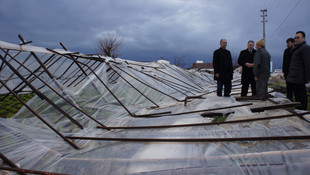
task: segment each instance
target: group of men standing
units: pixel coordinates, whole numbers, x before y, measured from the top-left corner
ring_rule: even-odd
[[[295,41],[292,37],[287,40],[287,48],[284,52],[283,61],[283,71],[287,86],[287,96],[292,102],[294,94],[295,101],[302,103],[300,109],[307,110],[307,94],[305,84],[310,82],[310,46],[307,45],[305,41],[305,33],[302,31],[297,31],[295,37]],[[242,68],[241,85],[242,83],[241,96],[247,96],[249,86],[251,86],[252,96],[256,96],[264,98],[268,96],[268,82],[270,75],[270,61],[271,57],[265,46],[265,40],[262,39],[257,42],[254,50],[254,41],[250,40],[247,44],[247,49],[241,51],[238,59],[238,63]],[[220,48],[214,51],[213,58],[214,78],[217,82],[217,95],[222,96],[223,86],[224,88],[224,96],[229,98],[232,89],[233,69],[232,60],[230,51],[226,49],[227,45],[227,39],[220,39]]]

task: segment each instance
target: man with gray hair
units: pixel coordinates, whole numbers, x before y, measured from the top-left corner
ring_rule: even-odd
[[[224,87],[224,95],[225,97],[229,97],[231,92],[232,85],[231,81],[233,78],[233,68],[231,55],[230,51],[226,49],[227,44],[227,40],[225,39],[221,39],[220,42],[220,48],[214,51],[213,56],[214,79],[217,81],[217,94],[218,96],[222,96],[223,85]]]
[[[269,53],[265,48],[265,40],[263,39],[260,40],[256,42],[256,47],[257,51],[254,56],[254,61],[253,70],[256,83],[257,96],[266,98],[267,97],[268,89],[268,82],[270,75],[270,61],[271,57]]]

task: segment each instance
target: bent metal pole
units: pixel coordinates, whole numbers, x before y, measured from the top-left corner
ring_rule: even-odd
[[[25,173],[35,174],[46,175],[67,175],[69,174],[65,174],[50,172],[41,171],[29,169],[13,168],[8,167],[0,166],[0,170],[4,170],[11,171],[24,174]]]
[[[132,75],[122,69],[115,65],[114,65],[115,67],[124,72],[124,73],[128,75],[137,81],[146,86],[156,91],[169,97],[179,102],[183,102],[183,100],[180,100],[168,94],[153,87],[138,79]]]
[[[250,122],[265,120],[268,120],[286,118],[306,115],[310,114],[310,112],[303,112],[305,113],[291,114],[283,115],[266,117],[258,118],[254,118],[238,120],[234,120],[221,122],[205,123],[191,123],[187,124],[171,125],[161,125],[153,126],[155,125],[143,126],[113,126],[108,128],[110,129],[158,129],[165,128],[184,127],[189,127],[204,126],[217,125],[230,124],[234,124]],[[100,126],[96,127],[99,128],[103,128]]]
[[[94,121],[100,125],[104,128],[108,130],[110,130],[107,127],[94,118],[92,117],[82,110],[77,106],[74,104],[73,100],[69,99],[69,100],[59,93],[47,83],[43,80],[37,75],[35,74],[25,66],[17,60],[13,58],[13,60],[19,64],[25,69],[30,72],[30,74],[37,78],[38,79],[50,89],[60,97],[76,109],[85,115],[89,118]],[[63,91],[62,89],[59,90]],[[66,93],[65,95],[67,95]]]
[[[18,168],[18,166],[3,154],[0,152],[0,157],[3,161],[3,163],[5,163],[11,167],[14,168]],[[27,175],[25,173],[19,172],[19,174],[23,175]]]
[[[20,98],[19,99],[18,95],[13,92],[0,78],[0,83],[4,85],[5,88],[9,91],[29,110],[45,124],[51,129],[58,135],[62,138],[68,143],[72,146],[77,149],[78,149],[80,148],[76,145],[74,143],[64,136],[52,126],[46,121],[30,107]]]
[[[91,68],[90,70],[93,74],[99,81],[109,92],[118,102],[129,114],[129,115],[134,116],[135,116],[134,114],[130,112],[130,111],[120,100],[111,90],[101,79]],[[84,64],[77,61],[76,60],[75,58],[71,57],[69,57],[66,55],[59,53],[58,52],[51,49],[45,48],[48,50],[54,53],[56,53],[65,57],[67,57],[72,60],[75,61],[76,61],[77,65],[82,64],[80,65],[85,65],[88,69],[89,67],[89,66]]]
[[[134,86],[127,80],[121,75],[107,62],[105,62],[106,64],[107,65],[119,76],[127,83],[139,93],[148,100],[152,103],[157,107],[159,107],[159,105],[157,104],[152,100],[144,94],[138,89]]]
[[[139,142],[224,142],[231,141],[229,142],[236,141],[255,141],[276,140],[289,140],[310,139],[310,135],[304,135],[300,136],[279,136],[259,137],[245,137],[225,138],[122,138],[102,137],[77,137],[71,136],[66,138],[83,140],[87,140],[108,141],[118,141]]]
[[[72,117],[60,107],[43,94],[30,83],[17,71],[15,69],[11,64],[0,55],[0,59],[2,59],[9,68],[21,79],[24,83],[28,85],[28,87],[32,89],[40,98],[45,100],[46,101],[51,105],[58,111],[64,115],[67,118],[71,121],[77,126],[82,129],[83,129],[83,126],[79,123]]]

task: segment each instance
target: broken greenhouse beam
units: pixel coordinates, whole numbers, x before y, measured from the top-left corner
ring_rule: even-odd
[[[245,137],[225,138],[122,138],[102,137],[82,137],[68,136],[67,138],[74,140],[88,140],[107,141],[117,141],[138,142],[224,142],[245,141],[262,141],[273,140],[271,141],[278,140],[306,140],[310,139],[310,135],[305,135],[301,136],[279,136],[259,137]]]
[[[13,79],[11,78],[15,75],[14,72],[3,82],[6,83],[11,79]],[[31,54],[29,54],[27,58],[26,56],[26,58],[23,62],[23,64],[25,64],[31,56]],[[19,71],[21,67],[22,66],[20,66],[15,69],[18,71]],[[11,57],[11,55],[6,52],[7,56],[8,55],[12,58],[14,57]],[[14,91],[18,88],[17,87],[13,89],[15,90]],[[1,84],[0,89],[3,87]],[[3,59],[6,59],[6,57],[3,57]],[[5,61],[1,62],[4,63],[4,62]]]
[[[129,114],[129,115],[134,116],[134,114],[132,114],[128,108],[121,102],[119,98],[117,98],[117,97],[111,90],[102,80],[92,69],[89,69],[93,74],[99,81],[109,92],[118,102]],[[57,52],[50,49],[46,49],[49,50],[52,52],[56,53],[65,57],[67,57],[72,60],[76,62],[77,62],[76,59],[72,58],[72,56],[68,57],[68,56]],[[77,63],[77,65],[81,64],[84,65],[89,68],[89,66],[83,63]]]
[[[162,80],[161,80],[157,77],[153,76],[141,71],[136,70],[130,67],[128,68],[130,68],[147,76],[165,85],[166,86],[167,86],[180,93],[184,95],[184,96],[188,96],[186,94],[178,89],[167,83],[166,83]],[[193,94],[192,91],[191,93]],[[189,92],[188,90],[187,92]]]
[[[277,109],[281,108],[281,109],[293,107],[300,106],[300,102],[294,102],[292,103],[284,104],[280,104],[268,106],[264,106],[260,107],[251,108],[249,109],[253,112],[261,112],[267,110]]]
[[[87,78],[89,78],[87,77],[91,74],[91,70],[89,74],[88,72],[87,76],[84,76],[84,77],[79,80],[81,81],[79,81],[72,86],[75,87],[77,86]],[[89,67],[89,68],[86,69],[85,71],[87,72],[89,69],[90,67],[91,69],[97,62],[98,61],[94,61]],[[101,62],[99,62],[99,64],[93,69],[94,71],[98,68],[97,67],[101,65]]]
[[[144,94],[138,89],[127,80],[121,75],[111,66],[110,65],[109,63],[105,62],[108,67],[110,68],[120,77],[128,84],[140,94],[144,97],[149,101],[152,103],[157,107],[159,107],[159,105],[157,104],[152,100]]]
[[[243,104],[235,105],[222,107],[207,109],[192,111],[190,111],[178,113],[166,114],[156,116],[158,115],[152,115],[148,114],[136,116],[134,117],[159,117],[170,116],[181,115],[195,113],[210,111],[220,110],[224,109],[228,109],[233,108],[247,106],[252,105],[252,103],[247,103]]]
[[[64,46],[62,42],[60,42],[60,44],[63,48],[64,50],[68,51],[68,49]]]
[[[80,112],[87,116],[89,118],[94,121],[98,124],[102,126],[102,127],[107,129],[108,131],[109,129],[107,127],[94,118],[92,117],[82,110],[77,106],[74,104],[72,99],[68,99],[64,97],[64,96],[66,96],[70,97],[65,91],[61,88],[59,88],[64,95],[62,95],[59,93],[47,83],[43,80],[37,75],[35,74],[28,68],[18,61],[19,60],[14,59],[15,62],[19,64],[25,69],[32,75],[36,78],[38,79],[50,89],[61,98],[67,102],[69,104]]]
[[[238,101],[242,101],[255,100],[261,100],[259,101],[265,100],[265,97],[260,97],[252,96],[249,96],[245,97],[236,97],[237,102]]]
[[[5,163],[8,165],[13,168],[18,168],[18,166],[3,154],[0,152],[0,157],[3,161]],[[19,174],[23,175],[27,175],[25,173],[21,172],[19,172]],[[1,170],[1,166],[0,168]]]
[[[194,95],[196,94],[192,91],[196,91],[198,94],[200,91],[195,90],[180,84],[173,81],[171,81],[165,78],[156,76],[157,75],[153,75],[153,78],[160,82],[162,82],[164,84],[168,86],[169,83],[169,86],[175,90],[177,90],[181,93],[183,93],[186,97],[187,95],[183,92],[189,93]]]
[[[293,114],[299,114],[295,111],[290,109],[284,109],[287,111]],[[304,116],[299,116],[299,118],[309,123],[310,123],[310,121],[303,117]],[[271,99],[269,99],[267,100],[274,104],[278,104],[279,103]]]
[[[21,35],[20,33],[18,36],[18,37],[22,42],[23,43],[19,45],[25,45],[31,43],[32,43],[32,41],[28,41],[26,42]]]
[[[46,125],[51,129],[58,135],[62,138],[73,147],[76,149],[79,149],[79,147],[77,146],[71,141],[64,136],[52,126],[46,121],[30,107],[20,98],[19,99],[18,95],[13,92],[0,78],[0,83],[4,85],[4,87],[14,95],[21,103],[37,117]]]
[[[183,100],[180,100],[168,94],[153,87],[138,79],[132,75],[118,67],[119,66],[114,65],[114,66],[128,75],[137,81],[150,88],[160,93],[173,99],[179,102],[183,102]]]
[[[172,66],[166,65],[168,67],[174,71],[175,72],[179,74],[180,75],[193,83],[201,89],[203,89],[202,85],[200,83],[196,82],[196,80],[182,72],[177,69],[172,68]]]
[[[0,166],[0,170],[4,170],[16,172],[25,175],[24,173],[36,174],[43,175],[67,175],[69,174],[56,173],[52,172],[40,171],[28,169],[15,168],[5,167],[4,166]]]
[[[22,92],[21,91],[28,86],[26,85],[28,84],[24,84],[22,81],[18,86],[15,86],[17,87],[12,90],[15,91],[18,87],[19,89],[19,86],[23,85],[18,91]],[[29,75],[24,79],[29,80],[30,84],[31,83],[34,81],[35,81],[36,78],[32,77],[31,79],[31,74]],[[55,55],[53,55],[49,57],[44,63],[45,64],[50,61],[53,60]],[[40,65],[38,68],[33,71],[35,73],[39,72],[42,68]],[[38,76],[42,75],[44,72],[43,70],[42,72],[40,72]],[[11,58],[15,60],[16,60],[15,58],[10,55]]]
[[[84,75],[86,78],[88,75],[84,69],[84,67],[87,67],[84,65],[88,65],[92,60],[86,60],[83,66],[80,66],[78,62],[77,61],[73,61],[78,65],[78,68],[83,72],[80,74],[72,81],[66,86],[69,87],[72,85],[79,79]],[[70,54],[68,55],[72,57],[72,59],[76,60],[78,59],[76,59]],[[73,77],[77,74],[79,73],[79,71],[77,72],[71,77]],[[65,81],[64,85],[66,83]],[[68,80],[70,80],[69,78]]]
[[[202,90],[204,89],[200,87],[198,88],[180,79],[176,77],[171,75],[172,74],[168,74],[162,71],[157,68],[154,69],[174,79],[187,85],[192,88],[197,89],[194,91],[199,92],[201,90]]]
[[[80,128],[83,129],[83,126],[79,123],[67,113],[60,107],[43,94],[30,83],[16,70],[15,69],[13,66],[4,59],[3,58],[1,54],[0,57],[11,70],[26,84],[27,84],[29,88],[30,88],[42,99],[43,99],[53,106],[56,109],[71,121]],[[5,84],[4,81],[3,84]]]
[[[186,106],[188,101],[188,99],[204,99],[206,98],[202,97],[204,95],[198,95],[194,96],[189,96],[185,97],[184,102],[184,106]]]
[[[112,129],[153,129],[168,128],[187,127],[206,126],[218,125],[229,124],[234,124],[250,122],[266,120],[278,119],[292,117],[297,117],[310,114],[310,112],[306,112],[302,113],[296,114],[291,114],[274,116],[258,118],[254,118],[238,120],[234,120],[221,122],[203,123],[192,123],[188,124],[170,125],[160,125],[156,126],[152,125],[148,126],[111,126],[107,128]],[[102,128],[101,126],[97,126],[97,128]]]

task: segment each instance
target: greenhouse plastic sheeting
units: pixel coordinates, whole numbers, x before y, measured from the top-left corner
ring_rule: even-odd
[[[156,142],[73,140],[80,149],[75,149],[52,131],[24,106],[16,115],[9,119],[0,118],[0,152],[22,168],[59,173],[73,174],[77,175],[81,174],[130,174],[134,175],[147,174],[153,175],[174,174],[306,174],[310,171],[310,140],[286,140],[206,142]],[[205,138],[224,138],[310,135],[310,124],[297,117],[243,123],[203,126],[197,126],[166,128],[132,129],[119,129],[109,130],[97,128],[98,124],[68,104],[49,89],[45,88],[41,91],[59,105],[85,128],[80,129],[45,101],[35,95],[27,104],[59,131],[66,136],[104,137],[111,138],[152,138],[171,139],[180,138],[184,139]],[[212,75],[195,71],[184,70],[163,61],[146,63],[118,59],[111,63],[146,83],[178,99],[184,100],[185,95],[153,79],[149,75],[175,81],[173,77],[177,77],[185,83],[192,84],[192,82],[178,74],[174,70],[189,75],[204,88],[198,92],[182,90],[187,95],[203,94],[201,98],[189,99],[186,105],[171,98],[134,80],[126,73],[119,71],[121,75],[160,106],[155,109],[152,103],[138,93],[121,78],[117,76],[111,79],[107,73],[109,69],[105,64],[95,71],[101,79],[130,111],[137,115],[165,112],[169,111],[172,114],[184,112],[210,109],[241,104],[233,97],[217,97],[214,92],[216,88]],[[82,109],[107,127],[120,126],[148,126],[171,125],[212,122],[214,118],[202,117],[201,113],[191,113],[180,115],[167,115],[146,118],[133,117],[124,109],[95,76],[91,75],[89,79],[85,79],[78,87],[68,87],[56,88],[63,83],[57,79],[48,83],[60,92],[64,91],[67,98],[71,100]],[[248,106],[225,109],[213,111],[228,115],[227,121],[289,114],[282,109],[253,113]],[[262,106],[271,105],[268,101],[253,102],[253,106]],[[274,97],[275,101],[286,103],[287,99]],[[240,80],[240,73],[234,73],[234,79]]]

